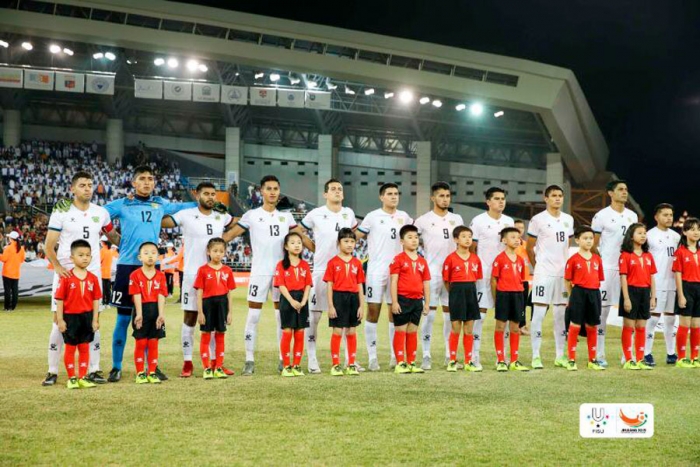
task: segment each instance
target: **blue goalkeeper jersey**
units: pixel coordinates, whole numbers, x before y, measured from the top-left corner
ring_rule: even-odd
[[[117,265],[140,265],[141,263],[138,258],[139,248],[144,242],[152,242],[158,245],[162,217],[174,214],[181,210],[196,207],[197,202],[174,203],[157,196],[152,196],[146,199],[137,197],[132,200],[124,198],[113,201],[104,206],[112,219],[119,219],[120,225],[121,241],[119,247],[119,257]]]

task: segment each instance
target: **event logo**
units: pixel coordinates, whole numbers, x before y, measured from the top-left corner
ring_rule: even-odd
[[[600,403],[593,404],[585,403],[580,406],[579,432],[581,437],[586,438],[649,438],[654,436],[654,422],[653,418],[654,408],[652,404],[644,403],[630,403],[622,404]]]
[[[645,425],[648,421],[648,417],[643,411],[636,413],[635,417],[630,417],[625,414],[621,408],[619,412],[619,417],[622,422],[629,427],[633,429],[638,429]],[[623,431],[625,430],[623,427]]]
[[[311,101],[315,101],[316,99],[316,95],[314,94],[308,94],[308,99]]]
[[[262,98],[267,98],[267,90],[263,89],[262,89],[258,91],[259,96]]]
[[[205,86],[201,88],[201,92],[202,96],[211,96],[212,94],[212,90],[211,86]]]
[[[288,101],[290,101],[291,102],[295,100],[295,97],[293,93],[288,93],[287,97]]]
[[[172,91],[173,95],[179,96],[183,95],[184,91],[183,87],[180,85],[175,85],[173,86],[172,87]]]
[[[229,100],[238,100],[242,97],[242,93],[237,89],[232,89],[228,91],[227,96]]]
[[[104,78],[97,77],[97,78],[92,79],[91,86],[92,90],[96,93],[101,93],[106,91],[110,86],[110,81]]]

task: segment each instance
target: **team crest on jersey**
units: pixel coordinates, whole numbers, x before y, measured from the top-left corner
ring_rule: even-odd
[[[456,224],[456,221],[452,220],[450,220],[449,223],[452,227],[453,226]]]
[[[399,225],[402,225],[404,223],[404,219],[403,218],[400,218],[396,219],[396,220]]]
[[[92,283],[88,283],[87,285],[89,293],[90,292],[94,291],[93,290],[93,286],[94,287]]]
[[[417,266],[417,270],[418,269],[420,273],[423,273],[424,269],[424,266],[422,264],[418,264]]]
[[[564,222],[564,226],[568,228],[569,226],[568,222]]]
[[[158,204],[154,202],[151,203],[151,208],[156,209],[158,208]]]
[[[355,266],[351,266],[351,273],[354,275],[356,275],[358,271],[358,268]]]
[[[592,264],[594,265],[593,266],[594,270],[596,270],[596,272],[599,268],[599,266],[597,262],[596,262]]]
[[[479,266],[476,264],[472,264],[472,272],[478,272]]]
[[[343,219],[346,220],[347,220],[348,215],[345,213],[343,213],[342,216]]]
[[[92,218],[93,222],[97,223],[98,221],[99,223],[99,216],[93,216]]]
[[[219,221],[221,218],[221,216],[217,214],[215,217],[215,220]]]
[[[306,277],[306,270],[303,270],[303,268],[300,272],[301,277]]]
[[[221,275],[222,281],[226,282],[228,279],[228,275],[229,277],[228,273],[222,273]]]
[[[285,220],[284,216],[280,216],[279,219],[280,222],[284,222]]]
[[[153,285],[153,289],[155,290],[159,290],[160,288],[160,284],[159,282],[155,282]]]

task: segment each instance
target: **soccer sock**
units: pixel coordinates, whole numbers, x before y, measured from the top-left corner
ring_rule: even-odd
[[[368,321],[365,321],[364,329],[369,361],[376,360],[377,358],[377,323],[372,323]]]
[[[449,338],[449,357],[450,361],[457,361],[457,353],[459,341],[459,334],[457,333],[451,332]],[[466,353],[466,348],[465,351],[465,362],[467,362]]]
[[[553,329],[555,344],[555,353],[557,359],[564,355],[566,344],[566,336],[565,315],[566,305],[553,305]]]
[[[340,348],[342,339],[342,335],[333,333],[331,337],[331,346],[332,362],[333,366],[340,365]]]
[[[215,342],[216,368],[222,368],[224,360],[225,352],[225,333],[221,332],[215,332]]]
[[[588,360],[591,361],[595,360],[597,353],[597,341],[598,343],[597,334],[597,326],[586,326],[587,339],[588,355]]]
[[[355,363],[357,347],[357,334],[351,334],[346,336],[346,341],[348,357],[348,365],[354,365]]]
[[[424,358],[431,356],[431,343],[433,328],[434,323],[437,311],[435,310],[430,310],[429,314],[423,319],[421,326],[422,348]]]
[[[393,344],[393,351],[396,357],[397,363],[401,363],[405,361],[406,335],[406,331],[397,331],[394,333]]]
[[[99,330],[94,333],[93,341],[89,345],[89,373],[99,371],[100,367],[100,358],[101,336]]]
[[[464,354],[465,356],[464,360],[465,364],[467,364],[472,361],[472,355],[474,342],[474,338],[473,334],[464,334],[463,337]]]
[[[275,315],[276,321],[277,339],[278,345],[281,340],[282,336],[281,317],[281,315],[280,310],[276,308],[275,311]],[[281,362],[282,358],[281,352],[278,356],[278,357]]]
[[[510,332],[509,340],[510,346],[510,359],[511,363],[519,360],[519,350],[520,332]]]
[[[637,362],[641,362],[644,357],[645,344],[646,336],[646,327],[635,327],[635,356]]]
[[[450,314],[443,312],[443,333],[445,345],[445,355],[449,360],[450,356],[450,349],[448,344],[451,333],[451,323]]]
[[[290,366],[290,354],[291,342],[293,335],[292,330],[283,330],[282,337],[280,344],[280,351],[282,355],[283,365],[286,367]]]
[[[91,346],[90,343],[82,343],[77,346],[78,350],[79,366],[79,377],[82,378],[86,376],[88,369],[90,361],[90,350]]]
[[[210,333],[210,342],[209,353],[212,365],[214,363],[216,358],[217,352],[216,343],[215,332],[211,332],[213,333]]]
[[[393,322],[389,322],[389,342],[393,342],[395,333],[395,326]],[[397,357],[393,351],[393,348],[391,349],[392,357],[395,358]]]
[[[698,358],[698,354],[700,349],[700,328],[691,328],[690,331],[691,356],[691,360],[695,360]]]
[[[126,344],[127,332],[131,318],[131,314],[117,314],[117,317],[113,333],[112,348],[112,352],[113,368],[121,371],[124,352]]]
[[[671,355],[675,354],[676,334],[675,326],[676,322],[676,316],[668,315],[664,315],[664,337],[666,345],[667,355]]]
[[[154,373],[156,369],[158,362],[158,339],[148,339],[147,343],[148,353],[148,370],[149,374]]]
[[[495,330],[494,333],[494,341],[497,357],[497,362],[505,362],[504,349],[504,331],[499,331]]]
[[[249,308],[245,328],[244,340],[245,344],[246,361],[254,361],[254,355],[257,332],[257,326],[260,320],[261,313],[262,309]]]
[[[481,319],[475,320],[473,328],[473,337],[474,341],[473,350],[473,360],[475,364],[480,364],[480,354],[481,340],[484,320],[486,319],[486,313],[480,313]]]
[[[211,364],[211,355],[210,350],[211,332],[202,332],[200,342],[200,355],[202,362],[203,367],[205,370],[209,368]]]
[[[294,353],[293,360],[293,365],[298,366],[300,365],[304,349],[305,333],[303,329],[298,329],[294,331],[294,342],[293,349]],[[353,354],[353,362],[354,360],[354,352]],[[356,340],[355,343],[356,346]]]
[[[542,329],[547,310],[547,305],[533,305],[533,315],[531,321],[531,335],[532,357],[534,359],[540,357],[540,352],[542,341]]]
[[[581,326],[571,323],[569,327],[568,340],[568,361],[576,361],[576,354],[578,338],[580,332]]]
[[[409,364],[413,364],[416,360],[416,356],[418,343],[418,335],[417,331],[415,332],[406,333],[406,357]]]
[[[654,341],[655,329],[658,323],[660,316],[651,315],[646,324],[645,333],[646,334],[645,341],[645,348],[644,352],[646,356],[652,353],[653,341]]]
[[[601,324],[597,327],[598,329],[597,342],[597,358],[602,359],[605,355],[605,338],[606,334],[607,320],[610,310],[610,306],[603,306],[600,320]]]
[[[194,334],[195,330],[195,326],[189,326],[183,322],[181,330],[181,342],[183,357],[184,362],[191,362],[193,358]],[[200,346],[200,354],[201,352],[201,344]]]
[[[63,337],[56,323],[52,323],[52,328],[49,339],[48,354],[48,372],[54,374],[58,374],[59,363],[64,343]]]
[[[137,374],[144,372],[144,366],[145,350],[147,345],[148,339],[136,339],[135,345],[134,356],[134,360]]]
[[[677,350],[677,354],[679,359],[686,359],[686,348],[689,330],[689,328],[685,326],[679,326],[677,331],[676,342]]]
[[[634,328],[629,326],[623,326],[621,338],[622,348],[625,360],[626,361],[630,361],[632,358],[632,336],[634,332]]]
[[[66,369],[68,377],[71,378],[75,377],[75,358],[76,346],[69,344],[65,344],[64,358],[64,362]]]
[[[307,354],[309,362],[317,361],[317,345],[316,340],[318,333],[318,326],[320,321],[322,317],[322,312],[314,311],[310,311],[309,316],[309,327],[305,330],[307,349]]]

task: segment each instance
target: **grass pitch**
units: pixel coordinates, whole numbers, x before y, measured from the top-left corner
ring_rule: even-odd
[[[324,374],[284,379],[278,376],[273,312],[267,305],[259,328],[256,376],[247,379],[239,376],[244,357],[242,335],[247,309],[243,290],[238,292],[233,328],[227,335],[227,365],[239,373],[228,380],[203,381],[195,354],[196,377],[186,380],[177,379],[181,366],[180,327],[182,318],[179,305],[169,304],[166,315],[169,336],[160,343],[161,367],[172,379],[159,386],[133,384],[133,339],[128,338],[123,381],[89,390],[66,391],[65,369],[61,368],[58,387],[45,388],[39,385],[46,371],[46,346],[51,323],[47,300],[21,300],[17,311],[0,315],[0,465],[59,465],[87,463],[91,465],[399,465],[567,465],[700,465],[700,449],[696,439],[700,430],[700,370],[681,370],[661,364],[652,372],[623,372],[615,363],[620,356],[619,329],[611,328],[607,346],[611,368],[605,372],[585,371],[585,340],[579,340],[579,372],[571,373],[553,367],[552,319],[547,317],[543,350],[546,369],[538,372],[497,374],[490,363],[494,361],[492,315],[487,322],[482,357],[486,371],[480,374],[447,373],[441,366],[444,353],[441,312],[436,320],[433,350],[434,370],[423,375],[394,375],[388,371],[388,337],[385,309],[381,320],[379,353],[383,371],[358,377],[330,378],[329,331],[325,317],[320,328],[319,355]],[[651,439],[591,440],[578,437],[579,404],[586,402],[649,402],[656,406],[655,436]],[[112,308],[102,314],[102,370],[111,369],[111,335],[116,315]],[[521,340],[521,361],[530,363],[530,340],[526,337]],[[368,363],[360,327],[359,353],[362,364]],[[659,361],[665,347],[659,334],[655,348]]]

